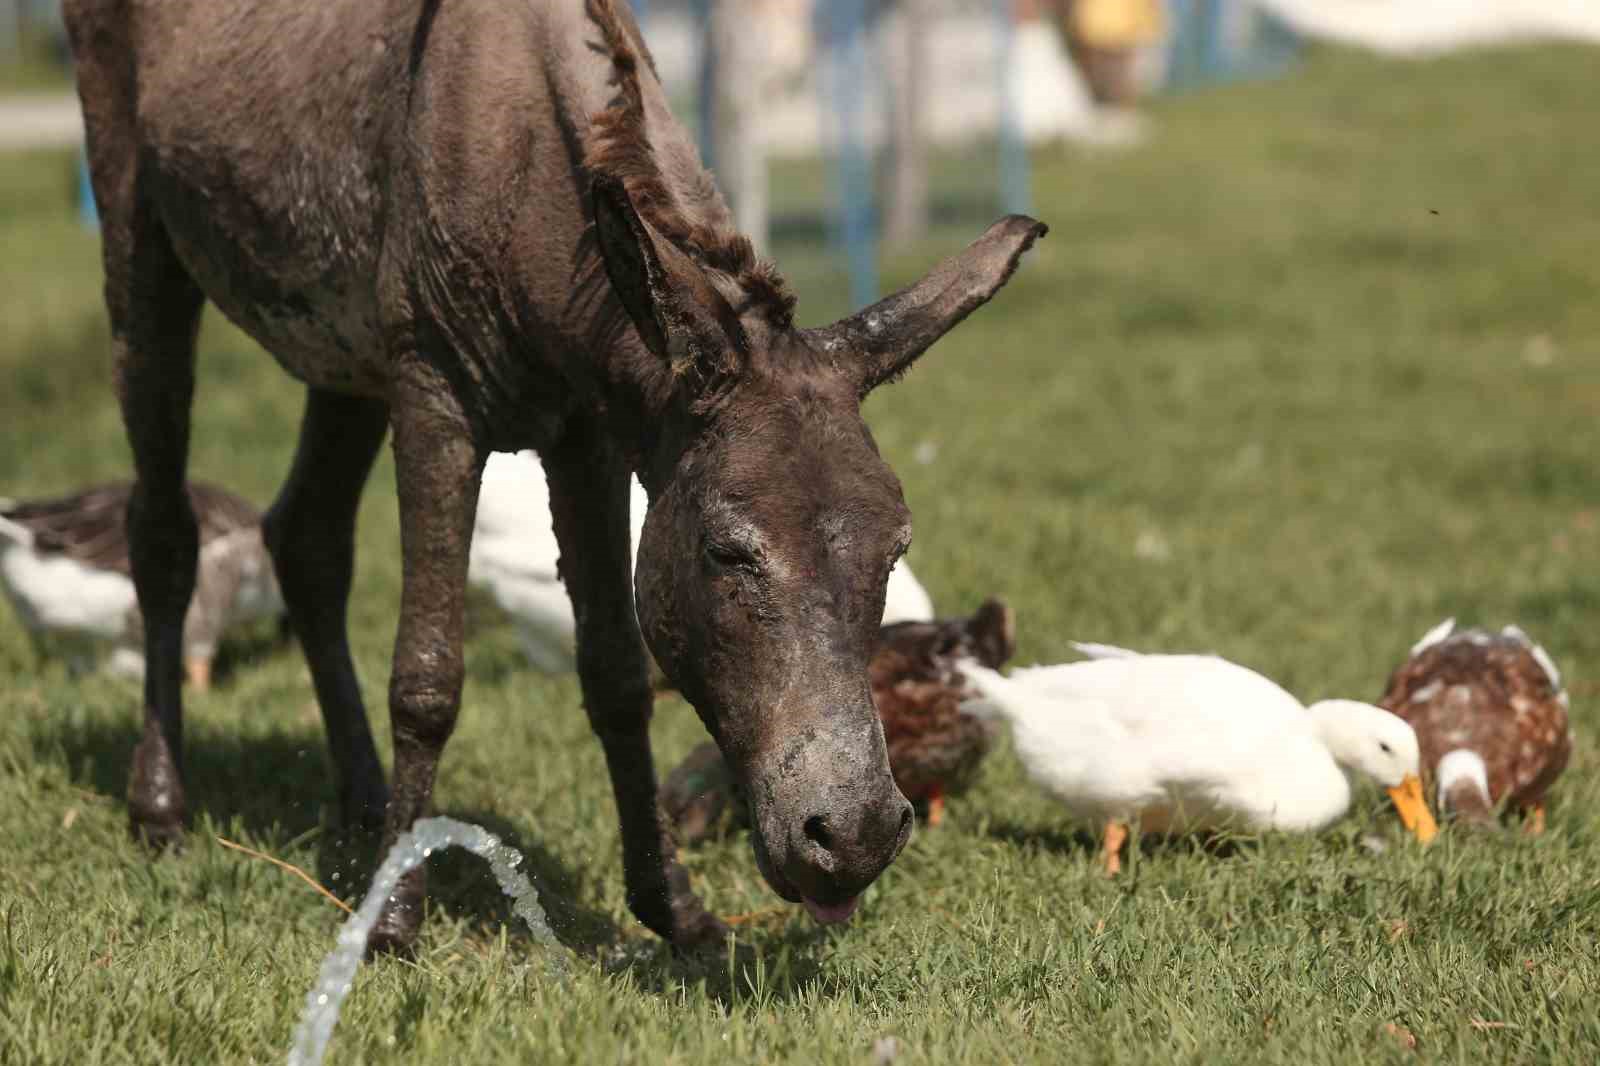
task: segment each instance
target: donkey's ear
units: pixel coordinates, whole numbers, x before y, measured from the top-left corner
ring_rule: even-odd
[[[663,237],[639,214],[621,181],[605,174],[593,178],[593,204],[598,244],[608,279],[647,347],[670,366],[675,376],[697,372],[702,383],[720,374],[736,372],[749,348],[737,314],[694,261]]]
[[[993,296],[1009,280],[1024,253],[1049,230],[1046,225],[1026,216],[1010,215],[993,224],[984,235],[961,252],[939,264],[915,284],[827,327],[807,331],[813,346],[858,357],[859,391],[863,396],[874,387],[901,374],[938,339]]]

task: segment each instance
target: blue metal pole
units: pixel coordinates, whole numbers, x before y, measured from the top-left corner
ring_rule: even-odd
[[[1012,75],[1015,59],[1015,0],[995,0],[999,37],[999,85],[1000,107],[999,138],[1001,199],[1003,212],[1015,214],[1026,214],[1030,209],[1030,169],[1026,141],[1022,130],[1014,79]]]
[[[97,207],[92,190],[87,162],[86,151],[80,148],[79,159],[79,215],[84,225],[91,228],[98,228],[98,218]]]
[[[867,21],[866,0],[824,0],[824,41],[828,51],[827,65],[831,70],[831,92],[825,93],[824,105],[837,124],[836,193],[850,275],[851,299],[856,307],[876,300],[879,292],[877,234],[871,155],[867,145],[863,117],[863,99],[868,88]]]
[[[1222,30],[1225,12],[1225,0],[1200,0],[1200,42],[1202,70],[1206,81],[1220,81],[1224,79],[1227,64],[1224,52]]]
[[[694,0],[693,7],[699,31],[702,49],[697,87],[697,137],[702,163],[715,174],[716,168],[716,113],[718,58],[711,20],[711,0]]]

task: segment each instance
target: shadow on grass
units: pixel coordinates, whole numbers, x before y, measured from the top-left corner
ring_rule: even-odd
[[[226,686],[236,675],[240,676],[283,655],[300,656],[287,615],[268,623],[264,622],[230,634],[219,646],[212,664],[212,680],[214,686]]]
[[[600,962],[605,974],[625,975],[643,995],[671,999],[681,996],[683,989],[693,989],[726,1010],[768,1007],[813,996],[827,1000],[840,989],[837,978],[823,966],[833,937],[839,935],[808,922],[792,921],[774,932],[740,930],[732,942],[690,955],[678,953],[657,939],[643,937],[624,944]]]
[[[791,921],[775,931],[740,929],[731,945],[694,953],[680,953],[635,922],[620,927],[608,913],[579,903],[597,890],[519,826],[489,811],[455,810],[449,816],[487,828],[525,856],[521,869],[531,877],[555,934],[567,948],[608,974],[625,976],[645,995],[672,997],[686,987],[699,988],[724,1008],[797,999],[818,988],[826,994],[827,976],[822,965],[832,933],[810,922]],[[483,937],[498,937],[503,927],[510,942],[534,943],[531,936],[512,910],[511,901],[500,891],[481,860],[454,848],[430,863],[429,903],[469,917],[468,927]]]
[[[986,836],[1024,848],[1035,848],[1056,854],[1075,857],[1086,853],[1091,854],[1099,850],[1100,844],[1092,834],[1082,830],[1066,830],[1055,828],[1045,828],[1007,821],[990,822],[986,830]]]
[[[488,829],[525,856],[521,868],[534,884],[554,932],[565,946],[606,973],[627,977],[643,994],[668,997],[696,987],[726,1008],[784,1002],[814,993],[829,994],[831,979],[823,967],[834,932],[795,919],[772,931],[741,927],[731,948],[685,956],[633,922],[621,927],[608,912],[586,904],[599,890],[537,839],[537,827],[516,823],[487,810],[455,809],[443,813]],[[245,834],[255,841],[284,842],[318,834],[312,872],[323,886],[353,905],[363,896],[380,856],[377,833],[337,828],[336,787],[320,730],[240,736],[197,723],[185,737],[185,770],[192,834],[200,823]],[[97,720],[41,724],[32,737],[33,758],[64,761],[76,782],[124,805],[128,768],[140,731],[132,713],[120,723]],[[450,848],[429,862],[429,906],[463,918],[471,935],[487,940],[505,934],[511,943],[536,944],[480,858]]]
[[[484,827],[524,856],[519,869],[531,879],[552,929],[562,943],[582,957],[597,958],[604,949],[620,940],[623,934],[607,913],[585,905],[579,901],[593,893],[580,875],[565,864],[526,828],[489,811],[455,810],[443,813],[450,817]],[[471,917],[467,925],[476,933],[495,937],[504,926],[511,941],[533,942],[527,929],[513,911],[511,900],[499,888],[483,859],[453,847],[429,862],[429,906],[442,906]]]
[[[994,822],[987,827],[986,836],[1025,848],[1035,848],[1058,855],[1079,857],[1096,855],[1102,849],[1102,841],[1086,830],[1066,830],[1033,826],[1012,822]],[[1141,833],[1136,837],[1141,855],[1147,856],[1162,852],[1192,849],[1217,859],[1231,859],[1252,853],[1250,847],[1260,842],[1258,836],[1217,831],[1208,833],[1176,834]]]
[[[318,827],[323,805],[337,805],[321,735],[280,733],[242,737],[217,729],[191,726],[186,730],[183,765],[191,825],[202,816],[218,827],[236,824],[257,839],[290,839]],[[35,759],[65,758],[71,776],[83,785],[124,805],[132,754],[141,734],[135,713],[120,721],[66,722],[37,729],[32,739]],[[130,699],[130,712],[137,701],[136,695]]]

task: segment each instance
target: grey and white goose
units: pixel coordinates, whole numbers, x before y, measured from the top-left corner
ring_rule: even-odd
[[[0,587],[38,644],[47,633],[69,636],[92,651],[93,659],[108,645],[107,669],[122,676],[143,676],[143,627],[132,579],[125,516],[133,484],[118,481],[55,498],[21,501],[0,498]],[[209,687],[211,664],[223,633],[233,626],[260,618],[281,616],[285,608],[262,537],[260,513],[248,502],[213,485],[192,481],[187,488],[199,528],[200,546],[196,587],[184,624],[185,669],[192,686]]]

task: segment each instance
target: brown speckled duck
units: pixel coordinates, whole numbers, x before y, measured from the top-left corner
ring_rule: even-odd
[[[1432,776],[1439,807],[1464,821],[1490,825],[1501,805],[1524,812],[1527,831],[1538,833],[1544,828],[1544,796],[1569,761],[1573,744],[1568,699],[1559,672],[1547,653],[1515,625],[1495,633],[1478,628],[1457,632],[1451,618],[1424,635],[1391,678],[1380,705],[1408,721],[1417,733],[1424,770]]]
[[[942,821],[945,796],[964,789],[993,743],[994,726],[960,709],[972,691],[955,664],[969,658],[996,669],[1009,660],[1015,650],[1014,613],[999,600],[990,599],[971,618],[902,622],[882,627],[868,667],[874,701],[882,719],[891,771],[901,791],[924,811],[931,827]],[[680,843],[691,844],[742,822],[744,810],[735,780],[714,743],[706,743],[697,748],[664,780],[659,798]]]
[[[136,676],[143,673],[143,629],[131,575],[125,517],[132,483],[118,482],[55,498],[28,501],[0,500],[0,585],[30,633],[65,633],[114,646],[108,665],[114,672]],[[195,591],[184,624],[184,651],[187,676],[195,687],[208,687],[211,662],[222,634],[231,625],[251,619],[282,614],[283,604],[260,530],[261,515],[251,504],[215,486],[191,481],[187,489],[199,527],[200,550]]]

